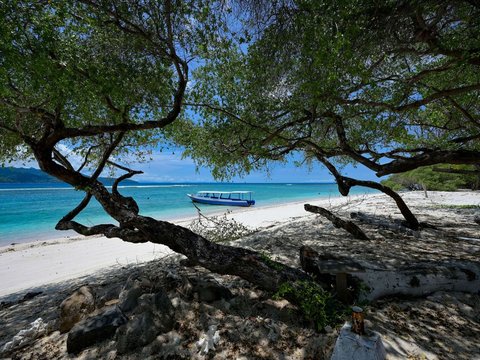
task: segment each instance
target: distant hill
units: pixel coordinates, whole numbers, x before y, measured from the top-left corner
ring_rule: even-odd
[[[32,168],[0,167],[0,183],[60,183],[62,182],[53,177],[38,169]],[[109,178],[102,177],[98,179],[104,184],[107,185],[112,185],[115,179]],[[138,184],[138,182],[131,180],[126,180],[122,182],[122,185],[131,185]]]

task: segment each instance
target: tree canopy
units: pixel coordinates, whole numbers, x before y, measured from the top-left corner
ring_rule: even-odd
[[[420,225],[398,194],[381,184],[342,176],[339,166],[346,163],[362,164],[381,176],[437,164],[477,164],[480,157],[479,91],[480,87],[480,6],[474,1],[417,1],[325,0],[216,2],[206,0],[122,1],[106,0],[50,1],[3,0],[0,9],[0,157],[2,162],[32,154],[42,170],[86,193],[84,199],[58,222],[56,229],[71,229],[83,235],[100,234],[136,243],[149,241],[165,245],[189,258],[190,262],[219,273],[238,275],[267,290],[276,291],[283,283],[312,278],[302,271],[263,258],[255,251],[213,243],[183,227],[141,215],[136,201],[119,193],[118,183],[139,173],[124,163],[170,141],[185,146],[188,153],[201,165],[209,165],[218,177],[264,167],[270,161],[283,161],[288,154],[300,151],[304,161],[319,161],[335,176],[341,193],[347,195],[351,186],[366,185],[383,191],[395,200],[412,228]],[[117,223],[87,226],[74,220],[93,197]],[[99,180],[100,174],[109,167],[123,171],[109,190]],[[81,164],[72,163],[72,154],[82,156]]]
[[[209,165],[220,175],[264,166],[268,160],[280,160],[293,151],[303,152],[305,160],[319,160],[328,167],[348,162],[364,165],[380,176],[440,163],[473,164],[478,162],[480,130],[479,111],[480,67],[480,9],[474,1],[387,1],[381,2],[364,1],[302,1],[281,3],[271,8],[258,22],[255,35],[247,45],[234,47],[213,53],[197,71],[203,80],[195,90],[197,104],[202,116],[202,121],[191,123],[183,142],[201,165]]]
[[[391,175],[388,179],[382,181],[383,184],[390,187],[395,190],[418,190],[422,189],[434,191],[452,191],[460,189],[469,189],[478,190],[480,183],[480,171],[464,165],[457,165],[450,167],[435,167],[431,166],[418,168],[404,173]]]
[[[182,114],[189,85],[189,63],[200,57],[209,41],[220,45],[223,22],[223,4],[204,1],[121,1],[97,0],[67,1],[37,1],[7,0],[0,4],[0,46],[0,157],[3,161],[30,154],[34,156],[41,170],[85,193],[85,198],[56,224],[57,230],[73,230],[82,235],[102,235],[134,243],[156,242],[186,256],[192,263],[222,274],[235,274],[272,292],[285,282],[311,278],[302,271],[271,261],[266,263],[256,251],[213,243],[183,227],[141,215],[135,199],[124,196],[118,191],[118,183],[139,173],[124,164],[129,157],[142,155],[148,146],[160,146],[165,139],[166,131]],[[75,221],[76,216],[86,208],[92,198],[96,199],[105,211],[116,222],[89,226]],[[99,181],[99,176],[109,166],[125,173],[117,178],[110,189]],[[71,154],[82,155],[83,161],[79,165],[71,161]]]
[[[160,129],[174,121],[182,110],[181,104],[184,98],[189,75],[187,62],[196,56],[206,36],[205,31],[215,16],[213,12],[205,11],[204,4],[193,1],[171,2],[148,2],[72,1],[39,2],[10,0],[2,2],[0,32],[2,39],[0,46],[1,59],[0,78],[0,125],[3,130],[0,135],[0,159],[7,160],[19,156],[21,149],[27,149],[31,155],[34,146],[40,143],[54,150],[63,166],[68,160],[65,153],[61,154],[61,145],[67,146],[70,151],[85,156],[86,165],[96,170],[106,148],[116,142],[111,154],[135,156],[164,139]]]

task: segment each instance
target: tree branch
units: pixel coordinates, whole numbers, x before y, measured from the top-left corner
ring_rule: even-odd
[[[63,223],[73,220],[88,204],[92,197],[92,193],[86,193],[85,197],[84,198],[77,207],[72,210],[67,214],[57,223],[56,228],[57,230],[57,227],[61,227]]]
[[[309,212],[322,215],[332,222],[334,226],[338,228],[342,228],[351,234],[357,239],[364,240],[369,240],[368,236],[354,223],[351,221],[346,221],[335,215],[326,209],[324,208],[308,204],[304,204],[304,209]]]

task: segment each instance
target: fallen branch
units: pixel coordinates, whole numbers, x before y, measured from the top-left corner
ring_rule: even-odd
[[[480,266],[477,262],[469,261],[424,261],[400,265],[396,268],[387,268],[383,263],[358,262],[348,258],[339,258],[332,255],[320,254],[311,248],[303,246],[300,251],[301,263],[304,270],[317,276],[328,274],[336,276],[336,288],[340,296],[346,291],[347,287],[355,286],[354,278],[360,280],[363,284],[360,288],[360,300],[374,300],[382,297],[398,295],[419,296],[425,296],[438,291],[459,291],[473,293],[477,293],[480,286]]]
[[[368,236],[354,223],[351,221],[347,221],[340,218],[324,208],[308,204],[304,204],[304,209],[309,212],[315,213],[323,216],[330,220],[336,228],[343,228],[351,234],[357,239],[364,240],[369,240]]]

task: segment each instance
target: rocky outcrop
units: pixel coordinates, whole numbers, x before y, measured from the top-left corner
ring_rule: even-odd
[[[61,333],[68,332],[76,323],[85,318],[95,310],[95,299],[93,291],[89,286],[82,286],[60,304],[60,308],[59,329]]]
[[[174,316],[175,312],[173,305],[167,295],[161,290],[155,294],[144,294],[138,298],[138,305],[131,314],[129,322],[119,328],[116,334],[117,345],[117,349],[119,353],[123,354],[152,342],[158,335],[172,330],[175,322]]]
[[[23,347],[34,342],[38,338],[46,334],[48,330],[48,325],[41,319],[43,318],[39,318],[32,322],[28,328],[20,331],[15,335],[11,341],[6,343],[1,349],[0,353],[0,357],[2,357],[9,352]]]
[[[97,315],[89,317],[76,324],[69,332],[67,340],[67,351],[74,354],[78,353],[84,349],[96,343],[112,337],[115,333],[118,327],[126,323],[127,319],[117,306],[113,306],[108,308],[103,312]]]
[[[95,343],[114,337],[117,342],[117,351],[123,354],[152,342],[158,335],[172,330],[175,322],[175,310],[167,294],[161,289],[156,289],[148,279],[132,275],[125,283],[121,291],[116,305],[108,307],[98,315],[91,316],[79,322],[70,330],[67,340],[67,352],[76,354]],[[81,288],[64,302],[69,305],[64,308],[80,309],[83,300],[87,298],[87,289]]]

